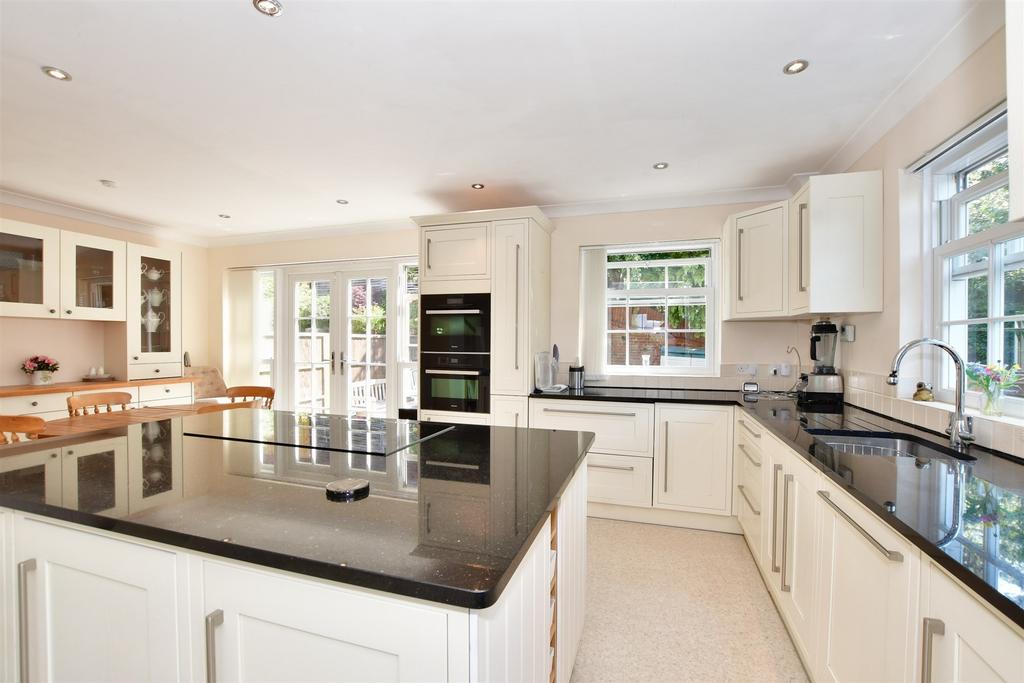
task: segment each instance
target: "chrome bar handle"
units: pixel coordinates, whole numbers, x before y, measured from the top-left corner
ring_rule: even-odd
[[[925,617],[923,621],[922,656],[921,679],[921,683],[931,683],[932,679],[933,655],[933,640],[936,635],[941,636],[945,635],[945,625],[942,620],[933,618]]]
[[[749,426],[745,420],[740,419],[738,421],[741,426],[752,436],[757,439],[761,439],[761,434],[755,431]]]
[[[636,417],[636,412],[619,412],[597,411],[590,411],[565,409],[543,408],[543,412],[548,413],[558,413],[571,414],[590,415],[628,417]]]
[[[790,592],[791,586],[786,581],[788,558],[788,505],[789,495],[788,495],[790,483],[794,480],[794,475],[787,474],[784,476],[783,499],[783,529],[782,546],[781,577],[780,588],[782,592]]]
[[[737,446],[749,462],[756,467],[761,468],[761,462],[756,461],[749,453],[746,449],[743,444],[737,444]]]
[[[18,596],[19,677],[20,683],[29,683],[29,659],[30,655],[29,636],[28,574],[37,568],[37,562],[35,558],[21,561],[17,566]]]
[[[519,313],[520,306],[519,287],[520,277],[519,273],[520,261],[520,244],[517,243],[515,254],[515,308],[514,317],[515,323],[514,327],[515,333],[515,344],[514,367],[515,371],[519,369]]]
[[[664,471],[663,484],[664,492],[668,493],[668,479],[669,451],[668,446],[669,424],[666,419],[665,425],[664,446]]]
[[[738,490],[748,506],[751,510],[755,516],[760,516],[761,512],[753,505],[747,493],[744,485],[737,485]]]
[[[737,301],[743,301],[742,274],[742,243],[743,229],[737,229],[737,256],[736,260],[737,266]]]
[[[804,267],[805,233],[805,225],[804,216],[809,204],[805,202],[798,204],[798,215],[799,235],[798,239],[799,249],[799,277],[798,281],[799,287],[799,291],[804,292],[808,290],[804,279],[805,274]]]
[[[632,466],[620,466],[604,465],[587,463],[588,468],[604,469],[608,470],[625,471],[635,471],[635,468]]]
[[[428,369],[423,371],[425,374],[432,375],[443,375],[466,376],[480,376],[482,372],[473,370],[438,370]]]
[[[431,239],[427,237],[426,244],[426,260],[427,270],[431,269],[431,261],[430,257],[431,251]]]
[[[820,490],[816,493],[843,519],[847,522],[857,531],[876,549],[889,560],[896,562],[904,562],[904,557],[900,552],[888,550],[834,502],[831,499],[828,491]]]
[[[772,572],[779,572],[780,568],[776,562],[777,554],[777,522],[778,500],[778,475],[783,469],[782,465],[776,464],[773,469],[773,477],[772,481],[773,485],[772,506],[772,533],[771,556]]]
[[[224,615],[223,610],[218,609],[206,615],[205,620],[206,679],[207,683],[216,683],[216,648],[215,631],[217,627],[223,624],[224,620]]]

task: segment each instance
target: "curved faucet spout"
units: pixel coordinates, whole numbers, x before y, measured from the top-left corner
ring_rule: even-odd
[[[886,381],[891,385],[898,385],[899,368],[906,354],[915,347],[921,345],[928,345],[937,347],[947,352],[952,358],[955,368],[956,375],[955,396],[956,403],[954,412],[951,416],[949,426],[946,430],[950,437],[950,446],[963,452],[974,439],[973,432],[973,419],[965,414],[966,366],[960,354],[950,345],[944,341],[932,338],[920,338],[908,342],[901,347],[894,357],[892,362],[891,371]]]

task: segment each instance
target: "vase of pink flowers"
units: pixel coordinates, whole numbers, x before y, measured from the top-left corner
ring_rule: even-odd
[[[981,413],[985,415],[994,416],[1003,415],[1002,401],[1005,391],[1017,385],[1022,378],[1021,367],[1017,364],[1008,367],[1000,363],[994,363],[986,365],[979,363],[969,363],[967,367],[967,375],[971,383],[979,389],[982,395]]]
[[[23,361],[21,368],[23,372],[30,376],[30,383],[33,385],[45,385],[52,384],[54,380],[53,374],[59,370],[59,361],[47,356],[34,356]]]

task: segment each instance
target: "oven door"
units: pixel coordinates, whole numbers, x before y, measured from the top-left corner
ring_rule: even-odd
[[[489,372],[483,369],[461,369],[457,370],[447,369],[425,368],[421,370],[422,393],[420,409],[480,413],[489,413]]]
[[[473,295],[426,295],[422,297],[423,313],[423,328],[421,332],[421,343],[423,352],[442,353],[489,353],[490,320],[489,295],[485,294]]]

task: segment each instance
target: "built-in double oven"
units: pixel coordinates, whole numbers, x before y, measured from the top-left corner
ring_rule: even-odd
[[[478,293],[422,295],[421,300],[422,312],[420,372],[421,378],[420,409],[480,413],[489,413],[490,353],[490,295]]]

